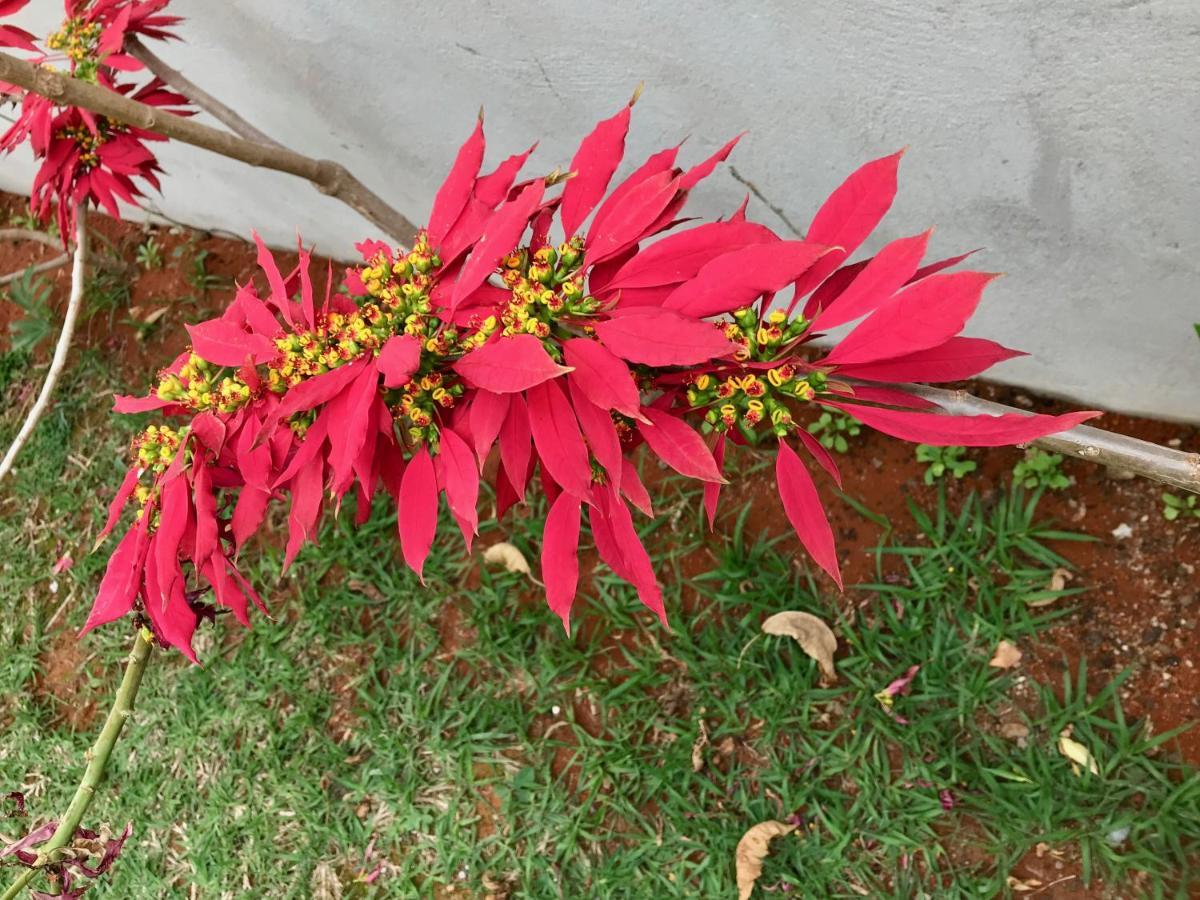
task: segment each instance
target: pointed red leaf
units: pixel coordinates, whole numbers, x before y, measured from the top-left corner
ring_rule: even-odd
[[[1067,430],[1101,414],[1095,411],[1081,411],[1058,415],[1028,415],[1017,413],[998,415],[956,416],[937,413],[914,412],[829,402],[824,405],[839,409],[852,415],[871,428],[900,439],[937,446],[1002,446],[1027,442],[1037,438]]]
[[[574,236],[586,218],[602,198],[624,154],[625,142],[630,120],[631,106],[627,103],[616,115],[598,123],[590,134],[584,138],[570,164],[570,170],[575,175],[567,181],[562,193],[560,218],[567,239]]]
[[[408,334],[391,336],[380,350],[376,360],[377,369],[382,376],[384,386],[391,388],[400,387],[407,384],[420,365],[421,343],[417,337]]]
[[[629,510],[611,485],[606,485],[596,493],[603,504],[605,516],[616,550],[620,553],[627,571],[627,578],[634,586],[643,605],[655,613],[664,626],[668,625],[662,594],[656,578],[651,560],[635,529]]]
[[[619,205],[611,207],[603,219],[598,214],[589,231],[586,244],[588,262],[593,265],[619,253],[638,241],[649,232],[678,191],[679,177],[669,170],[648,177],[630,190]]]
[[[247,332],[241,327],[223,319],[214,319],[194,325],[185,325],[190,337],[194,352],[210,363],[220,366],[241,366],[248,358],[256,364],[267,362],[279,354],[273,342],[261,334]]]
[[[724,480],[711,452],[700,435],[679,418],[664,411],[648,407],[642,409],[646,421],[639,422],[637,427],[650,449],[664,462],[682,475],[706,481],[720,483]]]
[[[590,452],[606,471],[610,480],[619,487],[622,479],[622,453],[620,439],[608,410],[599,408],[589,400],[575,382],[568,379],[568,384],[570,399]]]
[[[842,585],[833,534],[812,478],[804,464],[796,453],[785,441],[780,440],[776,463],[776,478],[781,500],[788,518],[801,542],[817,564],[832,577],[840,589]]]
[[[686,171],[681,178],[679,187],[680,191],[689,191],[704,178],[708,177],[719,163],[725,161],[744,134],[744,132],[731,139],[717,151],[705,160]]]
[[[870,234],[889,209],[896,193],[898,166],[903,150],[889,156],[869,162],[854,172],[834,191],[817,212],[806,235],[807,240],[842,249],[826,255],[797,282],[795,298],[801,298],[817,286],[845,260]]]
[[[236,549],[240,551],[246,540],[255,532],[265,516],[266,510],[272,495],[268,491],[246,485],[240,490],[233,513],[231,525]]]
[[[432,247],[439,248],[444,237],[466,206],[482,163],[485,147],[482,118],[480,116],[472,133],[460,148],[448,176],[437,192],[429,218],[427,230]]]
[[[570,634],[570,611],[577,592],[579,573],[578,547],[581,524],[581,504],[579,499],[563,491],[554,502],[546,518],[541,551],[540,567],[549,607],[562,620],[565,631]]]
[[[398,506],[398,527],[403,555],[406,562],[424,583],[423,566],[431,548],[436,531],[438,511],[438,488],[432,459],[427,448],[423,445],[411,458],[402,476]]]
[[[95,544],[97,548],[113,529],[118,521],[127,501],[138,484],[139,470],[135,465],[127,471],[122,483],[109,505],[106,523],[97,537]]]
[[[531,432],[526,401],[521,395],[512,395],[508,415],[502,424],[499,436],[501,461],[509,484],[519,499],[524,500],[526,483],[528,479],[532,451],[531,444]]]
[[[499,205],[508,195],[517,175],[527,159],[537,147],[536,143],[526,151],[508,157],[489,174],[479,177],[474,186],[474,196],[490,210]]]
[[[299,412],[305,412],[331,400],[351,384],[370,361],[364,356],[352,362],[303,381],[288,390],[274,413],[274,418],[279,422]]]
[[[548,381],[531,388],[526,394],[529,423],[534,443],[543,467],[564,490],[583,500],[590,498],[591,472],[587,449],[571,406],[556,382]]]
[[[473,536],[478,533],[478,514],[477,509],[480,479],[476,457],[463,439],[451,429],[444,427],[441,431],[441,444],[438,456],[438,481],[441,488],[445,491],[448,505],[462,532],[469,553]]]
[[[286,572],[305,542],[316,541],[316,524],[319,518],[324,491],[325,462],[319,457],[314,456],[299,471],[289,484],[292,500],[288,522],[289,531],[283,568]]]
[[[159,521],[155,536],[156,557],[154,563],[157,567],[160,586],[164,593],[171,589],[175,581],[183,579],[179,558],[179,551],[184,533],[187,529],[190,511],[189,488],[187,478],[179,477],[171,480],[162,487]]]
[[[148,513],[125,533],[110,557],[89,616],[82,630],[81,635],[100,625],[113,621],[125,615],[131,610],[141,578],[141,567],[145,552],[149,517]]]
[[[734,353],[737,347],[725,337],[720,328],[710,323],[685,316],[677,312],[649,307],[633,307],[595,325],[595,331],[601,342],[616,355],[630,362],[656,366],[691,366]]]
[[[327,432],[330,443],[329,462],[332,470],[331,490],[339,498],[344,495],[352,483],[354,464],[366,442],[368,432],[375,428],[375,400],[378,395],[378,374],[373,361],[368,361],[348,390],[344,391],[331,405],[337,404],[336,410],[331,411],[335,425]]]
[[[486,222],[482,236],[475,246],[463,267],[454,286],[449,305],[452,310],[481,285],[496,269],[500,260],[512,251],[541,201],[544,191],[544,180],[538,179],[525,188],[518,197],[502,205]]]
[[[695,276],[704,265],[721,255],[747,245],[777,242],[779,238],[765,226],[740,220],[707,223],[680,233],[665,237],[639,252],[617,271],[606,287],[608,290],[638,288],[682,283]]]
[[[471,434],[479,465],[481,469],[498,436],[509,411],[511,397],[480,389],[476,391],[472,397],[468,415]]]
[[[197,453],[192,466],[192,499],[195,515],[195,531],[192,558],[194,563],[199,565],[212,556],[218,547],[218,523],[216,502],[212,489],[210,469],[202,454]]]
[[[718,315],[751,305],[760,295],[776,292],[794,281],[820,258],[830,252],[827,246],[803,241],[780,241],[769,243],[751,244],[717,257],[705,265],[694,278],[678,287],[664,301],[663,306],[697,318]]]
[[[818,439],[801,427],[796,432],[796,436],[821,467],[825,471],[831,476],[839,488],[843,485],[839,468],[830,451],[823,446]]]
[[[654,518],[654,512],[651,498],[639,475],[637,468],[629,458],[625,457],[621,462],[621,476],[619,487],[621,492],[633,506],[649,518]]]
[[[177,648],[194,663],[198,662],[191,645],[197,621],[196,615],[187,601],[183,579],[176,576],[170,567],[165,570],[159,568],[155,561],[162,558],[155,545],[161,537],[157,532],[152,538],[143,580],[144,607],[156,635],[169,645]]]
[[[722,482],[707,482],[704,486],[703,501],[710,531],[714,529],[715,518],[717,510]],[[726,435],[723,431],[717,434],[712,453],[718,472],[723,472],[726,444]]]
[[[573,338],[563,342],[564,358],[567,365],[573,369],[568,376],[568,381],[579,389],[594,404],[604,410],[612,409],[632,418],[640,417],[640,392],[625,362],[594,340],[582,338]]]
[[[910,279],[910,283],[914,282],[948,268],[950,268],[960,263],[977,252],[979,248],[975,250],[969,251],[958,255],[931,263],[918,269]]]
[[[976,271],[934,275],[912,284],[878,308],[843,339],[820,364],[833,365],[874,362],[910,354],[943,344],[962,330],[979,303],[983,290],[996,275]]]
[[[955,337],[943,344],[911,354],[864,364],[838,367],[840,374],[871,381],[916,382],[938,382],[957,381],[977,376],[995,364],[1009,359],[1026,355],[1021,351],[1013,350],[991,341],[975,338]]]
[[[924,255],[931,232],[927,231],[921,234],[891,242],[880,250],[841,294],[830,302],[815,318],[811,326],[812,330],[828,330],[856,319],[876,309],[911,279]]]
[[[289,324],[296,325],[296,318],[293,314],[293,304],[280,272],[272,254],[256,231],[252,231],[252,235],[257,247],[257,262],[267,279],[270,291],[268,298],[280,311]]]
[[[500,394],[508,394],[520,392],[570,371],[554,362],[539,339],[532,334],[519,334],[511,337],[501,336],[468,353],[453,364],[452,368],[472,386]]]

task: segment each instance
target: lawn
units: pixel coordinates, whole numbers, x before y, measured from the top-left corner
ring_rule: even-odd
[[[225,617],[201,630],[199,668],[157,653],[88,825],[134,823],[134,838],[94,897],[734,897],[734,850],[743,832],[760,821],[789,818],[801,827],[774,842],[758,889],[804,897],[1184,896],[1200,833],[1200,776],[1170,761],[1170,733],[1148,734],[1120,708],[1119,678],[1090,694],[1085,670],[1069,666],[1062,684],[1039,684],[1021,670],[988,665],[1001,639],[1027,647],[1086,594],[1035,608],[1073,536],[1042,520],[1036,496],[1017,489],[939,499],[879,542],[873,582],[850,585],[844,597],[810,575],[792,539],[746,528],[750,499],[733,497],[716,538],[706,533],[697,493],[667,479],[652,545],[673,623],[669,632],[641,611],[631,589],[597,567],[573,637],[567,638],[526,576],[483,564],[454,541],[436,544],[423,586],[401,564],[388,509],[356,532],[347,509],[282,579],[278,549],[253,547],[245,557],[275,616],[246,632]],[[87,555],[137,422],[109,418],[102,398],[125,383],[100,352],[82,351],[0,505],[0,792],[24,791],[33,819],[0,818],[0,833],[9,839],[63,810],[113,688],[132,631],[118,624],[75,642],[106,555]],[[760,634],[761,620],[782,609],[809,610],[839,634],[838,683],[822,686],[817,666],[791,639]],[[28,356],[0,355],[0,445],[17,427],[19,384],[31,381]],[[532,507],[482,533],[481,545],[509,540],[535,562],[541,510]],[[1064,728],[1095,757],[1098,775],[1074,766],[1057,748]],[[911,690],[887,709],[875,695],[916,664]],[[69,551],[75,564],[55,576],[54,562]]]

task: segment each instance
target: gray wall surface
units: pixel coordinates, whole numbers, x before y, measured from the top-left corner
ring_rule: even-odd
[[[413,4],[375,0],[175,0],[186,42],[156,47],[161,55],[278,140],[307,154],[338,159],[414,221],[423,221],[436,187],[483,104],[491,162],[541,140],[529,172],[567,165],[578,139],[645,81],[628,148],[633,162],[687,135],[686,159],[697,160],[738,131],[749,131],[731,160],[697,191],[689,210],[714,217],[734,209],[752,181],[768,202],[751,201],[751,215],[781,231],[805,228],[821,199],[861,162],[907,145],[899,195],[874,244],[938,224],[931,251],[940,256],[979,246],[978,266],[1008,273],[990,288],[969,333],[993,338],[1033,354],[998,367],[993,377],[1109,409],[1200,421],[1200,345],[1190,324],[1200,319],[1200,8],[1196,0],[940,0],[771,0],[720,2],[468,2]],[[172,144],[160,153],[169,174],[152,205],[171,219],[246,235],[253,226],[275,245],[294,245],[297,230],[324,252],[350,256],[354,242],[374,231],[355,214],[301,182]],[[61,0],[36,0],[14,21],[42,34],[61,16]],[[26,191],[32,169],[24,159],[0,162],[0,188]]]

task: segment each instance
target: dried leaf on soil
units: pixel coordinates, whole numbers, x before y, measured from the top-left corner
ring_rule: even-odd
[[[1071,736],[1071,728],[1067,727],[1060,734],[1058,745],[1059,752],[1071,761],[1073,770],[1077,776],[1082,768],[1087,768],[1093,775],[1099,775],[1100,771],[1095,759],[1087,748],[1082,744],[1074,740]]]
[[[487,548],[483,555],[484,562],[490,564],[502,564],[507,571],[532,576],[531,569],[525,557],[517,547],[507,542],[499,542]]]
[[[762,872],[763,860],[768,856],[770,842],[773,838],[790,834],[798,826],[769,819],[750,828],[739,841],[736,850],[736,872],[739,900],[749,900],[756,882]]]
[[[1023,655],[1020,649],[1014,644],[1007,640],[1001,640],[997,646],[994,654],[989,662],[989,666],[1002,669],[1010,669],[1019,664]]]
[[[709,738],[707,726],[703,718],[698,719],[699,733],[692,747],[691,758],[693,772],[700,772],[703,768],[705,763],[704,756],[704,749],[709,746]]]
[[[1044,590],[1055,592],[1063,591],[1075,575],[1068,569],[1061,567],[1054,570]],[[1031,608],[1038,608],[1050,605],[1058,601],[1060,597],[1049,597],[1031,601],[1027,605]]]
[[[829,626],[816,616],[803,611],[785,611],[769,617],[762,625],[762,630],[767,634],[792,637],[799,643],[802,650],[819,664],[822,675],[822,681],[832,682],[837,680],[833,657],[837,649],[837,639]]]

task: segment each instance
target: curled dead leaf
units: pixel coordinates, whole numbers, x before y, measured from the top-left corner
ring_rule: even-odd
[[[483,554],[483,561],[490,565],[501,564],[509,572],[518,573],[533,578],[530,566],[522,552],[513,544],[506,542],[499,542],[488,547]]]
[[[1088,748],[1071,737],[1072,728],[1069,726],[1060,733],[1058,745],[1059,752],[1065,757],[1071,761],[1073,773],[1080,775],[1081,768],[1086,768],[1094,775],[1100,775],[1100,770],[1094,758]]]
[[[1052,573],[1045,590],[1053,592],[1057,592],[1065,590],[1069,582],[1073,579],[1074,575],[1068,568],[1058,567]],[[1030,601],[1027,605],[1032,608],[1040,608],[1054,603],[1062,598],[1056,597],[1049,597]]]
[[[707,726],[703,718],[698,718],[699,732],[697,737],[692,746],[691,757],[692,768],[693,772],[700,772],[703,768],[705,764],[704,755],[704,750],[709,744],[709,738]]]
[[[768,820],[754,826],[747,831],[738,842],[735,856],[736,874],[739,900],[748,900],[752,894],[756,881],[762,873],[764,859],[768,856],[770,842],[773,838],[789,834],[796,830],[797,826],[774,820]]]
[[[1022,652],[1016,645],[1005,639],[999,642],[993,656],[989,662],[989,666],[1002,669],[1010,669],[1019,664],[1023,656]]]
[[[821,670],[822,682],[829,683],[838,680],[833,658],[838,646],[836,637],[828,625],[819,618],[809,613],[801,611],[785,611],[773,615],[763,622],[762,631],[768,634],[793,637],[808,656],[817,662]]]

